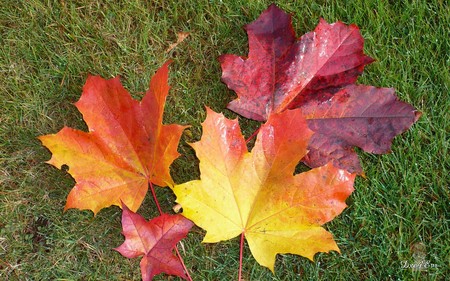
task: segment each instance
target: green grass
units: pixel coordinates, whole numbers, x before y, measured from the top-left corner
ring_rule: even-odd
[[[86,1],[22,1],[2,0],[0,11],[0,280],[140,280],[139,259],[128,260],[112,250],[123,242],[119,208],[104,209],[94,218],[90,212],[73,210],[62,213],[66,197],[74,183],[69,175],[43,163],[50,158],[49,152],[39,144],[36,136],[56,132],[65,125],[85,130],[84,123],[72,103],[77,101],[88,72],[109,78],[120,74],[124,86],[137,97],[146,90],[150,76],[168,59],[173,59],[170,76],[172,88],[166,107],[165,121],[192,125],[191,133],[184,136],[179,151],[185,155],[173,164],[173,174],[176,182],[181,183],[198,177],[197,159],[185,142],[199,140],[206,105],[231,117],[236,116],[223,108],[235,95],[220,82],[221,71],[216,57],[225,53],[247,55],[247,37],[241,26],[254,20],[269,5],[270,1]],[[288,1],[278,4],[293,15],[295,30],[300,35],[313,29],[321,16],[330,22],[339,21],[358,24],[365,39],[365,52],[377,59],[358,81],[363,84],[396,88],[399,98],[412,104],[424,113],[421,119],[407,132],[395,139],[392,153],[387,155],[360,154],[367,178],[358,178],[355,185],[356,190],[348,201],[349,207],[336,219],[326,225],[337,241],[342,253],[316,254],[314,263],[296,255],[278,255],[275,274],[257,264],[246,247],[244,254],[244,278],[250,280],[441,280],[450,275],[449,183],[450,87],[450,9],[447,1],[393,1],[371,0],[365,1]],[[204,232],[195,228],[184,241],[182,254],[194,280],[234,280],[237,276],[239,247],[238,239],[216,244],[200,244]],[[401,268],[401,262],[415,263],[418,252],[424,252],[426,261],[437,266],[424,272]],[[170,43],[174,43],[178,31],[187,31],[192,34],[171,53],[164,53]],[[158,195],[164,207],[168,211],[175,197],[167,190],[159,189]],[[140,212],[148,218],[157,214],[152,201],[147,198]],[[247,136],[255,129],[256,123],[242,120]],[[174,280],[161,274],[156,280]]]

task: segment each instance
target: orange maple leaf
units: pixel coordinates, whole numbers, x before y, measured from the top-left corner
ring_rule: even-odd
[[[253,256],[262,265],[273,271],[276,253],[290,253],[304,256],[312,260],[315,253],[339,249],[331,234],[321,226],[341,213],[346,206],[345,200],[352,192],[355,175],[328,164],[294,176],[295,167],[307,152],[308,141],[312,134],[300,110],[291,110],[271,115],[266,123],[261,128],[252,151],[248,152],[245,140],[241,133],[237,120],[230,120],[208,109],[207,117],[203,124],[203,135],[200,141],[192,144],[200,161],[201,179],[174,186],[177,202],[183,206],[183,215],[207,231],[203,241],[210,243],[231,239],[241,234],[245,236]]]
[[[69,208],[90,209],[96,214],[100,209],[113,205],[121,206],[121,201],[133,211],[137,211],[145,196],[150,182],[160,186],[174,185],[169,172],[169,166],[179,155],[177,148],[184,126],[174,124],[170,125],[163,125],[162,121],[165,101],[169,90],[168,79],[168,66],[170,62],[166,62],[151,79],[149,89],[141,102],[134,100],[120,82],[118,77],[106,80],[98,76],[89,76],[83,88],[83,92],[79,101],[75,103],[89,128],[89,133],[65,127],[56,134],[47,135],[38,137],[42,142],[53,154],[48,163],[60,168],[65,164],[69,166],[69,172],[77,183],[68,196],[65,210]]]

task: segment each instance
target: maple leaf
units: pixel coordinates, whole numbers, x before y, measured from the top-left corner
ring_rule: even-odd
[[[165,101],[169,90],[168,79],[168,66],[170,62],[166,62],[151,79],[149,89],[141,102],[134,100],[121,84],[118,77],[108,80],[95,76],[89,76],[83,88],[83,92],[79,101],[75,103],[89,128],[89,133],[65,127],[56,134],[47,135],[38,137],[42,142],[53,154],[51,159],[47,162],[59,168],[63,165],[69,165],[69,172],[77,183],[68,196],[65,210],[69,208],[90,209],[96,214],[100,209],[113,205],[121,206],[121,202],[129,206],[131,210],[136,211],[142,202],[148,189],[149,182],[162,186],[172,185],[173,181],[169,172],[169,166],[179,156],[177,148],[184,126],[174,124],[170,125],[163,125],[162,120]]]
[[[322,18],[314,32],[310,32],[297,39],[291,23],[291,17],[273,3],[257,20],[245,26],[249,39],[249,53],[248,58],[228,54],[218,57],[222,67],[222,80],[231,89],[237,93],[238,98],[228,104],[228,108],[245,117],[264,122],[270,114],[297,107],[303,100],[317,96],[317,91],[323,91],[353,83],[362,72],[365,66],[374,60],[363,54],[363,39],[357,26],[353,25],[348,26],[340,22],[329,24]]]
[[[200,179],[174,186],[177,202],[183,206],[183,215],[207,231],[203,241],[211,243],[230,239],[244,233],[253,256],[260,264],[274,270],[275,257],[277,253],[290,253],[304,256],[312,260],[315,253],[339,249],[330,233],[320,226],[341,213],[346,206],[345,201],[352,191],[355,174],[336,168],[330,164],[293,176],[297,164],[307,152],[307,144],[312,133],[308,128],[300,110],[288,110],[278,114],[272,114],[259,131],[256,142],[251,152],[248,152],[245,140],[241,133],[237,120],[229,120],[207,108],[207,117],[203,124],[203,135],[199,142],[191,144],[200,160]]]
[[[348,85],[340,90],[329,99],[323,102],[310,101],[304,104],[301,108],[307,120],[310,129],[315,132],[310,141],[308,148],[309,152],[302,161],[311,167],[320,166],[332,161],[335,166],[345,169],[351,172],[362,173],[362,169],[357,155],[353,147],[357,146],[370,153],[382,154],[390,152],[392,140],[395,136],[407,130],[422,115],[410,105],[397,99],[392,88],[376,88],[371,86],[355,85]]]
[[[391,139],[406,130],[419,118],[420,114],[413,107],[394,98],[393,90],[379,89],[371,87],[350,87],[368,64],[374,61],[363,53],[363,39],[357,26],[353,25],[348,26],[340,22],[329,24],[322,18],[315,30],[297,39],[291,23],[291,17],[273,4],[256,20],[245,27],[249,38],[249,55],[247,59],[234,55],[223,55],[219,58],[222,68],[222,79],[226,85],[237,93],[238,98],[228,104],[228,108],[245,117],[260,121],[266,120],[270,114],[293,108],[301,108],[311,116],[308,123],[313,131],[319,134],[313,137],[308,156],[303,161],[311,167],[318,167],[331,160],[337,166],[352,172],[363,173],[353,146],[358,146],[366,151],[374,153],[384,153],[390,150]],[[332,116],[325,110],[315,110],[315,106],[323,108],[334,108],[342,113]],[[332,98],[343,91],[353,98]],[[379,103],[376,98],[380,98],[388,104]],[[370,115],[364,110],[371,108]],[[347,107],[354,108],[350,112]],[[331,128],[329,133],[324,132]]]
[[[122,222],[123,234],[125,237],[125,242],[120,246],[114,249],[127,258],[133,258],[143,256],[140,264],[143,281],[152,280],[153,276],[161,273],[165,273],[178,276],[187,279],[182,263],[172,252],[177,243],[186,236],[193,225],[193,223],[181,215],[175,215],[163,214],[147,222],[143,217],[131,211],[123,204]]]

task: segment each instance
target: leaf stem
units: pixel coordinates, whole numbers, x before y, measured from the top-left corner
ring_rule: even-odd
[[[185,264],[183,259],[180,254],[178,249],[176,245],[175,247],[174,247],[178,257],[181,263],[184,270],[189,281],[193,281]]]
[[[247,143],[257,135],[261,127],[258,128],[258,129],[254,131],[250,137],[246,140],[246,144]]]
[[[156,196],[156,193],[153,185],[151,181],[149,180],[148,179],[149,187],[150,189],[155,203],[160,214],[160,215],[164,214],[164,213],[161,208],[158,200]],[[178,258],[181,263],[184,270],[189,281],[193,281],[186,266],[185,265],[184,261],[176,245],[174,248],[176,252]]]
[[[239,263],[239,267],[238,280],[241,281],[242,279],[242,272],[243,256],[244,240],[245,236],[245,232],[243,232],[241,233],[240,246]]]
[[[158,200],[156,196],[156,194],[152,183],[149,179],[148,181],[150,190],[151,190],[153,198],[158,210],[161,215],[163,214],[163,212],[161,208]]]

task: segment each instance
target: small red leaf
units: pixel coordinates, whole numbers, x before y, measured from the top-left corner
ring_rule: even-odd
[[[127,258],[133,258],[143,256],[140,264],[143,281],[152,280],[153,276],[162,273],[178,276],[182,278],[187,279],[181,262],[172,252],[177,243],[186,236],[193,225],[191,221],[185,218],[181,215],[172,215],[164,214],[147,222],[143,217],[131,211],[123,204],[122,222],[123,234],[125,237],[125,242],[115,249]]]

